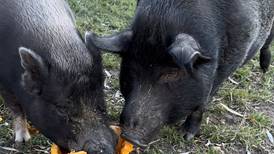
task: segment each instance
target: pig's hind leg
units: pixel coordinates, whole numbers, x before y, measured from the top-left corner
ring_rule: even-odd
[[[14,95],[6,91],[1,90],[1,93],[5,101],[4,101],[6,106],[10,109],[14,117],[14,126],[15,138],[15,142],[19,143],[19,144],[23,142],[27,142],[31,137],[28,129],[28,125],[25,114],[24,113],[19,103]]]
[[[184,139],[188,141],[192,139],[197,135],[199,134],[203,115],[203,110],[199,109],[193,112],[188,116],[187,117],[183,125],[182,126],[182,131],[184,135]]]
[[[271,45],[274,35],[274,29],[272,28],[271,32],[268,38],[265,43],[260,52],[260,66],[264,73],[266,73],[271,63],[271,53],[270,49]]]

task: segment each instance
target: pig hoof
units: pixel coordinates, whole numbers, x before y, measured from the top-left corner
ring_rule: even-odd
[[[266,50],[262,50],[260,54],[260,66],[263,72],[264,73],[266,73],[267,72],[269,67],[271,63],[271,51],[268,49],[264,49]]]
[[[188,141],[192,140],[195,136],[195,135],[191,133],[187,133],[184,135],[184,139],[187,141]]]
[[[22,142],[28,142],[26,141],[30,140],[31,137],[27,126],[28,126],[27,121],[26,123],[26,119],[23,119],[25,118],[19,116],[19,118],[18,116],[15,120],[14,127],[15,125],[15,142],[19,143]]]
[[[25,130],[16,130],[15,135],[15,142],[19,142],[20,143],[29,141],[31,137],[27,129]]]

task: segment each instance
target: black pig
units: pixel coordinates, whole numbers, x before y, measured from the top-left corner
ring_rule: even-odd
[[[73,15],[65,0],[0,0],[0,7],[0,83],[3,89],[2,94],[8,107],[12,110],[15,116],[15,141],[19,142],[28,141],[30,137],[27,127],[27,118],[42,133],[65,150],[86,150],[89,154],[100,153],[113,154],[115,145],[117,141],[116,136],[106,123],[106,109],[103,92],[103,76],[100,52],[91,46],[87,46],[77,30],[75,24]]]
[[[111,36],[99,37],[94,34],[89,35],[90,41],[89,43],[98,47],[98,48],[120,54],[122,58],[120,81],[121,90],[126,100],[120,120],[123,129],[122,136],[126,139],[137,145],[145,147],[164,124],[169,124],[177,122],[187,116],[186,120],[182,127],[185,133],[185,139],[190,140],[198,133],[202,118],[206,105],[210,100],[224,80],[228,78],[237,68],[241,66],[253,57],[257,51],[261,49],[266,41],[270,33],[273,21],[274,11],[274,0],[201,0],[139,0],[133,21],[130,27],[126,30],[122,32]],[[266,70],[269,64],[270,52],[263,48],[261,59],[266,64],[261,66]],[[269,44],[266,43],[265,47],[268,48]]]

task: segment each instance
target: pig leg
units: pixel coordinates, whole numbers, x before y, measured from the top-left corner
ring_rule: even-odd
[[[15,119],[14,123],[15,137],[15,142],[19,142],[19,143],[23,142],[27,142],[31,137],[28,129],[28,124],[26,119],[25,116],[17,116]]]
[[[5,91],[1,91],[1,93],[5,101],[4,101],[6,106],[10,109],[13,114],[15,120],[14,121],[15,140],[15,142],[21,143],[22,142],[27,142],[31,137],[28,128],[28,124],[24,113],[20,105],[17,101],[15,96],[10,93]]]
[[[271,61],[271,53],[269,49],[268,48],[266,49],[262,49],[260,55],[260,66],[263,72],[266,73],[270,65]]]
[[[184,134],[184,139],[188,141],[192,139],[199,133],[202,120],[203,115],[203,111],[199,109],[195,111],[188,116],[186,120],[182,126],[182,127]]]
[[[260,64],[261,68],[265,74],[268,69],[270,65],[271,61],[271,53],[270,49],[271,43],[273,39],[274,35],[274,30],[273,27],[271,33],[265,43],[260,52]]]

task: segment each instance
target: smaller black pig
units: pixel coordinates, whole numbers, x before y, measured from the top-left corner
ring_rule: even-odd
[[[113,154],[117,140],[116,136],[108,126],[106,116],[106,109],[103,92],[103,76],[100,52],[91,46],[87,46],[77,30],[75,24],[73,15],[65,0],[0,0],[0,83],[3,89],[2,94],[8,107],[12,110],[15,116],[15,141],[20,142],[27,141],[31,138],[27,128],[27,118],[43,134],[65,150],[83,150],[91,154],[103,153],[106,154]]]

